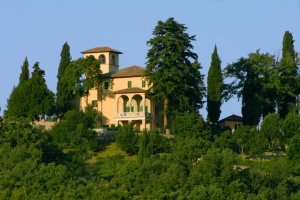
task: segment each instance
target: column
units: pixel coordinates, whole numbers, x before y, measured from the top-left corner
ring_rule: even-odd
[[[142,129],[145,129],[146,127],[145,119],[142,119]]]

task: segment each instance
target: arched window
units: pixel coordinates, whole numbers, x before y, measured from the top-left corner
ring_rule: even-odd
[[[105,64],[106,62],[105,56],[103,54],[99,56],[100,64]]]
[[[112,55],[111,65],[112,64],[116,64],[115,55]]]

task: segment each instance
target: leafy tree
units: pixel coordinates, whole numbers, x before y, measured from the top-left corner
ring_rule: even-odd
[[[269,143],[269,147],[272,151],[272,155],[274,152],[275,148],[281,144],[283,135],[283,131],[281,130],[281,126],[282,122],[280,118],[279,114],[275,113],[269,113],[264,119],[261,125],[261,127],[260,132],[264,134],[264,135],[267,139]]]
[[[66,147],[78,149],[82,144],[83,148],[95,151],[98,147],[92,142],[97,140],[95,139],[96,133],[90,128],[93,128],[96,120],[97,112],[88,106],[84,113],[82,110],[71,110],[65,113],[65,119],[59,123],[55,124],[50,131],[50,133],[53,137],[55,143],[61,146]]]
[[[63,45],[62,49],[61,54],[60,53],[61,58],[58,69],[58,73],[57,78],[58,78],[57,87],[56,99],[57,109],[57,114],[62,114],[66,112],[71,109],[73,97],[73,91],[68,89],[68,85],[66,81],[64,80],[63,79],[66,69],[69,65],[71,61],[70,48],[67,42]]]
[[[223,193],[222,189],[215,184],[216,185],[210,185],[206,186],[206,187],[202,185],[198,185],[194,187],[188,197],[188,199],[196,200],[199,199],[212,199],[225,200],[226,198],[224,194]]]
[[[199,64],[196,63],[198,55],[192,52],[193,46],[190,42],[195,41],[195,36],[189,36],[185,31],[188,29],[184,25],[179,23],[172,18],[169,18],[166,22],[159,21],[153,32],[154,38],[150,39],[147,43],[150,47],[147,54],[147,65],[144,74],[145,77],[148,82],[149,87],[147,94],[160,101],[164,102],[164,126],[168,128],[168,115],[173,114],[175,110],[184,111],[196,111],[203,106],[202,100],[205,89],[202,84],[201,75],[199,71]],[[193,66],[192,60],[195,62]]]
[[[8,100],[6,116],[9,117],[28,117],[31,119],[37,119],[39,115],[52,115],[55,111],[55,107],[54,96],[53,92],[49,90],[44,79],[45,71],[39,68],[39,63],[37,62],[33,65],[34,70],[32,73],[32,77],[27,81],[26,81],[14,88]]]
[[[229,184],[239,178],[239,171],[234,169],[234,166],[237,166],[240,162],[236,154],[229,149],[226,149],[222,151],[213,148],[208,150],[206,154],[203,156],[202,160],[197,163],[192,169],[191,173],[188,179],[188,185],[199,185],[203,184],[205,186],[213,185],[215,184],[220,186],[218,187],[228,187]]]
[[[141,164],[143,163],[145,159],[149,158],[151,155],[155,155],[166,150],[167,139],[164,136],[160,135],[158,131],[150,131],[144,130],[140,137],[139,144],[138,158],[138,162]]]
[[[296,134],[299,132],[300,128],[300,115],[295,110],[291,110],[287,115],[285,119],[282,122],[282,128],[284,132],[284,136],[287,138],[291,138]]]
[[[253,134],[253,130],[254,128],[250,126],[241,126],[240,128],[234,131],[233,135],[233,139],[238,146],[239,146],[239,150],[243,157],[244,157],[244,153],[246,148],[248,147],[249,143],[249,139],[252,135]]]
[[[222,133],[217,138],[216,137],[214,142],[213,145],[214,147],[223,149],[224,150],[226,148],[230,148],[233,144],[234,143],[233,139],[233,135],[231,131],[229,130],[227,130]]]
[[[211,146],[210,142],[201,138],[187,137],[183,138],[179,137],[175,137],[175,142],[174,140],[171,144],[171,149],[173,154],[173,158],[174,162],[176,162],[185,167],[185,170],[190,171],[194,164],[200,159],[204,156]]]
[[[19,78],[19,84],[21,84],[25,81],[29,80],[30,77],[29,72],[29,68],[28,70],[29,65],[28,62],[27,57],[26,57],[22,66],[21,69],[22,70]]]
[[[295,164],[299,164],[300,162],[300,145],[299,147],[300,139],[300,135],[298,132],[298,134],[292,137],[289,144],[287,151],[287,158]]]
[[[133,124],[124,124],[124,125],[119,127],[118,132],[118,133],[116,136],[116,140],[117,144],[119,147],[120,148],[128,154],[130,155],[134,155],[138,153],[139,149],[139,136],[136,130],[133,129]]]
[[[14,199],[18,197],[22,200],[25,196],[29,199],[49,199],[57,194],[62,185],[66,185],[70,177],[67,170],[66,166],[63,165],[65,161],[64,153],[57,146],[53,144],[50,135],[43,128],[31,126],[27,120],[14,118],[12,121],[6,119],[0,130],[0,165],[1,169],[0,174],[2,178],[0,182],[0,187],[1,191],[0,196],[1,199]]]
[[[198,113],[192,112],[193,113],[185,112],[183,113],[177,113],[176,117],[173,122],[172,125],[173,131],[177,138],[178,137],[186,137],[201,138],[206,140],[210,139],[211,134],[211,130],[210,128],[205,122],[202,116]]]
[[[269,53],[261,54],[258,49],[255,53],[250,53],[247,58],[241,58],[236,62],[228,65],[225,69],[224,73],[226,78],[235,78],[231,83],[225,85],[223,94],[226,101],[232,97],[236,95],[236,96],[243,99],[242,105],[242,109],[244,124],[247,125],[255,126],[259,123],[261,116],[265,117],[268,113],[275,112],[275,101],[277,97],[277,69],[274,57],[268,54]]]
[[[69,66],[66,69],[62,81],[67,83],[68,85],[68,90],[72,91],[73,94],[80,97],[85,96],[86,96],[86,103],[88,106],[88,99],[89,91],[92,87],[98,90],[101,88],[102,82],[102,78],[101,76],[102,72],[100,69],[100,61],[93,56],[89,56],[86,58],[80,58],[74,61],[70,62]]]
[[[279,76],[280,84],[278,102],[278,114],[279,112],[281,118],[284,119],[288,113],[290,109],[295,107],[296,103],[296,98],[300,91],[299,83],[299,79],[295,57],[294,45],[293,44],[294,42],[292,34],[290,32],[286,31],[284,35],[283,41],[282,44],[282,57],[279,63]]]
[[[256,130],[253,130],[253,132],[251,136],[250,135],[249,144],[250,142],[249,146],[251,155],[254,155],[259,157],[259,163],[260,161],[260,155],[261,155],[267,150],[268,146],[268,142],[265,136],[260,132]]]
[[[221,61],[218,55],[217,51],[217,47],[215,45],[214,51],[212,55],[211,64],[208,72],[207,85],[207,109],[208,115],[207,117],[211,122],[216,123],[219,119],[221,111],[220,108],[221,108],[222,100],[222,93],[223,79],[221,69]]]

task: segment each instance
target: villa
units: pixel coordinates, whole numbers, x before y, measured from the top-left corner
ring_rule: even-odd
[[[78,106],[84,110],[88,103],[93,106],[99,114],[97,125],[104,127],[114,125],[133,123],[137,129],[141,130],[146,129],[151,130],[156,129],[163,130],[163,116],[159,114],[163,109],[163,104],[146,96],[146,92],[148,86],[143,76],[143,72],[145,68],[138,66],[131,66],[120,69],[119,66],[119,55],[123,53],[109,47],[98,47],[90,49],[81,52],[85,57],[92,56],[100,60],[100,68],[102,72],[103,81],[103,87],[99,90],[95,89],[91,89],[88,96],[81,98]]]

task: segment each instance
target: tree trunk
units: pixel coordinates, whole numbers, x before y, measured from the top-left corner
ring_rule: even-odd
[[[86,102],[86,108],[88,105],[88,99],[89,93],[89,89],[87,89]]]
[[[166,112],[168,104],[168,99],[166,98],[164,102],[164,128],[168,129],[168,117]]]
[[[241,146],[241,151],[243,159],[244,159],[244,148],[242,144]]]

